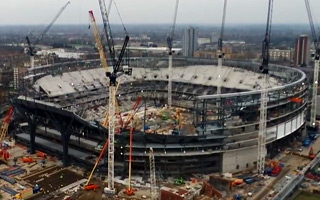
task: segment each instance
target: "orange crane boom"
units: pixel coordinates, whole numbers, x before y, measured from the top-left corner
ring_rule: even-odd
[[[132,121],[132,125],[130,129],[130,139],[129,156],[129,168],[128,172],[129,170],[128,184],[128,188],[126,190],[126,194],[130,196],[133,195],[134,195],[134,191],[131,185],[131,180],[132,164],[132,150],[133,134],[133,123]]]
[[[94,172],[96,168],[100,162],[104,154],[104,153],[108,147],[109,143],[109,141],[108,139],[104,145],[103,149],[102,149],[98,158],[94,166],[94,167],[91,172],[85,185],[87,185],[85,186],[89,185],[91,179]]]

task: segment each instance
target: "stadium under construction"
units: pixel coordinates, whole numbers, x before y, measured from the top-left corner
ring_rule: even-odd
[[[134,126],[132,153],[132,173],[146,176],[149,172],[148,153],[151,146],[154,151],[157,174],[163,177],[190,174],[220,172],[236,172],[256,167],[259,124],[259,112],[261,95],[262,75],[258,72],[260,63],[226,60],[221,68],[217,66],[217,61],[211,59],[179,58],[174,59],[172,94],[172,108],[167,107],[168,60],[164,58],[131,58],[132,76],[123,76],[117,93],[118,109],[116,119],[118,125],[132,116],[134,124],[127,124],[124,128],[118,127],[115,137],[115,174],[122,176],[126,176],[129,156],[129,127]],[[11,101],[20,117],[16,132],[16,140],[29,145],[31,152],[39,150],[62,157],[65,165],[74,163],[91,169],[108,137],[108,129],[102,126],[108,104],[108,82],[101,68],[98,60],[83,61],[41,66],[29,70],[24,82],[25,87],[20,97]],[[297,69],[276,65],[269,65],[267,124],[267,151],[269,157],[273,157],[290,142],[302,137],[306,116],[308,84],[305,73]],[[222,94],[216,94],[218,85],[222,83]],[[106,163],[100,163],[100,170],[105,171]],[[135,113],[131,114],[132,107],[136,108]]]

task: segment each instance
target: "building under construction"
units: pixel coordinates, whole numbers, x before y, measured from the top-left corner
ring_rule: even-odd
[[[172,94],[172,108],[167,108],[168,60],[164,58],[130,58],[133,69],[133,76],[123,76],[117,94],[118,107],[115,116],[117,123],[115,139],[115,174],[126,175],[129,151],[129,127],[134,126],[132,153],[132,173],[144,175],[149,173],[149,148],[153,147],[157,174],[165,177],[186,174],[221,172],[237,172],[256,166],[259,123],[259,116],[262,76],[258,71],[259,63],[240,61],[225,61],[221,67],[217,67],[217,61],[206,59],[182,58],[174,59]],[[61,156],[65,165],[76,163],[91,168],[108,137],[108,130],[102,125],[108,105],[108,86],[106,78],[99,64],[99,60],[57,64],[37,67],[29,70],[24,82],[25,87],[19,98],[11,100],[21,118],[16,136],[16,140],[30,145],[31,152],[38,149],[48,153]],[[301,135],[305,119],[308,86],[305,73],[297,69],[276,65],[269,65],[269,72],[267,122],[267,152],[271,158],[291,140]],[[34,77],[35,83],[28,87],[29,77]],[[221,94],[217,95],[217,86],[222,82]],[[130,116],[134,119],[132,124],[126,124]],[[99,167],[102,171],[106,165],[102,162]]]

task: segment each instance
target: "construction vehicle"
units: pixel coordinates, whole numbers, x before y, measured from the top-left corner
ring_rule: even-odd
[[[302,144],[304,147],[309,147],[311,143],[311,140],[308,138],[304,140]]]
[[[38,161],[36,160],[44,160],[45,158],[40,157],[28,156],[24,156],[26,157],[22,157],[22,162],[25,163],[30,163],[28,164],[33,163]]]
[[[244,183],[243,179],[237,179],[232,182],[232,186],[234,187],[238,185],[240,185]]]
[[[176,0],[175,10],[174,15],[173,23],[171,31],[170,36],[167,37],[167,42],[169,53],[169,58],[168,65],[169,63],[168,70],[168,80],[168,107],[171,108],[172,104],[172,73],[173,55],[173,50],[172,52],[173,44],[174,34],[175,30],[177,17],[179,2],[179,0]]]
[[[176,179],[174,183],[175,185],[179,185],[180,186],[185,184],[185,180],[181,177],[180,177]]]
[[[242,180],[247,184],[251,184],[255,182],[256,180],[252,177],[247,177]]]
[[[272,168],[276,167],[280,165],[280,162],[277,160],[272,160],[269,165],[270,165],[271,169]]]
[[[267,21],[265,36],[265,37],[262,44],[262,64],[260,67],[260,72],[262,73],[263,77],[261,89],[260,112],[259,132],[258,135],[258,144],[257,165],[257,169],[258,173],[263,174],[265,170],[265,158],[267,153],[266,146],[267,124],[267,113],[268,89],[269,67],[269,53],[271,33],[272,18],[273,10],[273,0],[269,0],[268,8]]]
[[[245,200],[245,198],[240,194],[238,194],[234,196],[234,200]]]
[[[108,187],[104,188],[104,192],[110,194],[115,194],[114,179],[114,150],[115,124],[114,117],[116,113],[115,111],[116,99],[116,91],[117,79],[123,74],[131,75],[133,70],[129,66],[121,67],[122,61],[130,38],[127,33],[121,50],[118,59],[116,59],[114,44],[111,28],[109,21],[108,13],[106,7],[105,0],[99,0],[99,5],[103,22],[104,31],[106,40],[108,45],[110,59],[112,64],[113,70],[112,72],[106,71],[106,75],[109,79],[109,102],[108,125],[109,123],[108,130],[109,137],[108,154]],[[125,30],[126,30],[123,24],[122,24]]]
[[[35,194],[39,192],[40,192],[41,188],[42,189],[40,185],[36,184],[33,189],[33,193]]]
[[[320,44],[319,46],[320,38],[320,34],[318,35],[317,35],[314,24],[310,5],[309,0],[305,0],[305,3],[309,20],[310,27],[312,35],[312,37],[315,49],[314,59],[314,75],[312,93],[311,110],[310,123],[311,127],[315,128],[316,126],[316,119],[317,101],[317,91],[318,87],[319,69],[320,49]]]
[[[47,158],[47,154],[43,152],[39,151],[36,151],[37,158],[38,157],[43,158]]]
[[[272,169],[271,176],[278,176],[282,170],[282,166],[278,165],[280,166],[277,166]]]
[[[31,69],[34,69],[34,57],[37,52],[35,47],[44,37],[53,25],[55,22],[63,12],[70,3],[70,1],[68,1],[58,12],[57,14],[51,22],[44,30],[41,34],[33,44],[32,46],[29,36],[26,36],[26,39],[28,47],[25,49],[26,53],[30,56],[30,65]]]
[[[30,157],[23,157],[22,160],[24,163],[32,163],[36,161],[32,158]]]
[[[100,186],[96,184],[87,184],[89,185],[85,185],[85,190],[88,191],[94,190],[92,191],[94,191],[98,189],[99,187],[100,189]]]
[[[269,166],[270,167],[266,167],[264,172],[264,176],[265,175],[271,176],[272,174],[272,172],[273,168]]]

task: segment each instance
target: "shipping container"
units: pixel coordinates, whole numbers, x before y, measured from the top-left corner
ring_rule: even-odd
[[[33,195],[33,189],[32,188],[28,188],[20,192],[22,199],[25,199]]]

